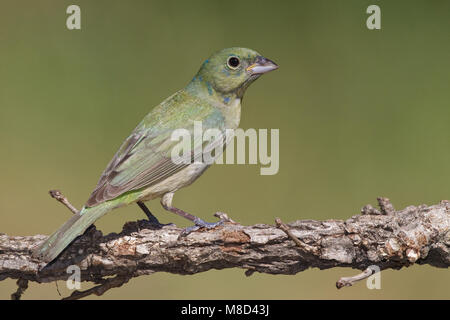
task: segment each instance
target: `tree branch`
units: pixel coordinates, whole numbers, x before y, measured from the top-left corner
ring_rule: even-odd
[[[126,223],[121,233],[103,236],[95,227],[79,238],[55,261],[44,268],[44,264],[31,257],[31,250],[47,237],[42,235],[17,237],[0,234],[0,280],[8,278],[20,279],[42,283],[67,279],[66,268],[71,265],[78,265],[81,270],[81,281],[91,281],[102,285],[91,289],[88,293],[101,294],[110,288],[120,286],[131,278],[156,272],[165,272],[188,275],[203,272],[211,269],[240,268],[247,270],[246,276],[256,272],[272,274],[295,274],[309,268],[326,269],[336,267],[349,267],[365,271],[372,264],[382,269],[398,269],[415,264],[425,264],[447,269],[450,265],[450,203],[445,201],[433,206],[410,206],[397,212],[387,198],[379,198],[380,211],[369,205],[361,209],[361,215],[356,215],[347,220],[328,220],[324,221],[300,220],[287,225],[277,220],[278,227],[260,224],[250,226],[228,223],[212,230],[200,230],[178,240],[181,229],[171,225],[158,229],[144,221]],[[71,298],[84,297],[86,293],[76,291]],[[117,276],[112,280],[104,277]]]

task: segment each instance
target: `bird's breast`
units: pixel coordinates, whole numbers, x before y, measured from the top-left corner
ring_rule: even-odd
[[[181,170],[173,175],[160,182],[159,182],[144,190],[140,198],[143,201],[154,199],[160,197],[166,193],[170,192],[174,192],[179,189],[189,185],[195,181],[210,165],[203,163],[192,163],[185,168]]]
[[[225,120],[226,128],[233,129],[237,129],[239,126],[241,115],[241,99],[237,98],[235,100],[226,105],[222,108],[221,109],[222,113],[224,116]]]

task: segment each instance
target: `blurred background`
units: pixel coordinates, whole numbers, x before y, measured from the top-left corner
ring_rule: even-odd
[[[49,234],[69,218],[70,212],[48,196],[48,189],[61,189],[74,205],[81,207],[87,199],[101,173],[122,142],[152,107],[177,90],[185,86],[211,52],[227,47],[240,46],[252,48],[278,63],[280,69],[260,79],[250,87],[244,99],[241,128],[278,128],[280,132],[280,170],[276,176],[260,176],[259,165],[215,165],[192,186],[177,192],[174,204],[212,222],[212,212],[223,211],[242,224],[273,223],[277,216],[287,222],[298,219],[345,219],[358,213],[363,205],[376,203],[376,196],[388,196],[398,210],[408,205],[433,204],[450,197],[450,106],[450,40],[450,1],[373,1],[359,0],[337,1],[173,1],[51,0],[32,1],[2,0],[0,12],[0,141],[1,145],[0,232],[15,235]],[[124,287],[108,291],[102,298],[119,299],[340,299],[357,298],[380,299],[450,299],[448,270],[420,265],[398,271],[382,271],[382,290],[368,290],[364,282],[338,291],[334,282],[341,276],[353,275],[358,271],[349,269],[309,270],[293,276],[254,275],[246,278],[242,269],[210,271],[189,277],[162,273],[133,279]],[[95,224],[105,233],[120,231],[124,222],[145,218],[137,205],[113,211]],[[23,298],[59,299],[55,283],[39,285],[32,283]],[[373,3],[381,7],[381,30],[368,31],[366,8]],[[81,30],[68,30],[66,9],[71,3],[81,6]],[[148,205],[161,221],[186,226],[185,220],[165,212],[155,200]],[[16,287],[13,280],[0,281],[0,299],[8,299]],[[61,280],[58,286],[63,296],[69,294]]]

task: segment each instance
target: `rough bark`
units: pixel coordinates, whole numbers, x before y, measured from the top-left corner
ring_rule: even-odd
[[[67,279],[66,267],[76,264],[81,268],[81,281],[92,281],[104,286],[89,293],[101,294],[110,287],[117,287],[131,278],[162,271],[171,273],[188,275],[206,271],[211,269],[240,268],[247,270],[246,275],[256,272],[272,274],[295,274],[309,268],[326,269],[336,267],[348,267],[363,270],[372,265],[378,266],[381,270],[389,268],[398,269],[415,264],[425,264],[447,269],[450,265],[450,203],[445,201],[433,206],[410,206],[397,212],[386,198],[379,198],[380,211],[369,205],[363,208],[360,215],[356,215],[347,220],[328,220],[324,221],[300,220],[288,224],[288,231],[276,226],[259,224],[250,226],[228,223],[212,230],[200,230],[178,240],[181,230],[175,226],[166,226],[161,229],[154,229],[144,221],[126,223],[121,233],[104,236],[94,228],[78,239],[52,263],[44,268],[44,264],[31,257],[31,250],[47,237],[43,235],[27,236],[10,236],[0,233],[0,280],[8,278],[20,279],[42,283],[56,280]],[[117,276],[113,280],[107,283],[106,276]]]

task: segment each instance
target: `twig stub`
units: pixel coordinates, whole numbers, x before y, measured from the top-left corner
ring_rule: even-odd
[[[369,277],[376,272],[370,267],[369,267],[361,273],[358,274],[354,276],[348,277],[343,277],[339,279],[336,283],[337,290],[338,289],[340,289],[345,286],[351,286],[355,283],[359,281],[363,280]]]
[[[282,222],[280,218],[276,218],[275,221],[278,228],[285,232],[287,236],[293,240],[297,245],[299,247],[305,251],[305,252],[314,254],[318,254],[318,249],[305,243],[298,238],[291,232],[289,227],[285,224]]]
[[[105,279],[104,283],[84,291],[75,290],[71,295],[61,300],[77,300],[86,297],[90,295],[95,295],[100,296],[110,289],[120,287],[126,283],[132,278],[128,275],[118,275],[113,278]]]
[[[21,278],[19,278],[16,283],[18,285],[18,289],[12,294],[11,295],[11,300],[20,300],[21,298],[21,297],[28,287],[28,280]]]
[[[388,215],[392,215],[396,212],[394,207],[389,198],[382,197],[378,197],[377,199],[382,213]]]
[[[73,214],[77,214],[79,212],[67,199],[59,190],[50,190],[49,192],[50,196],[58,201],[68,208]]]

